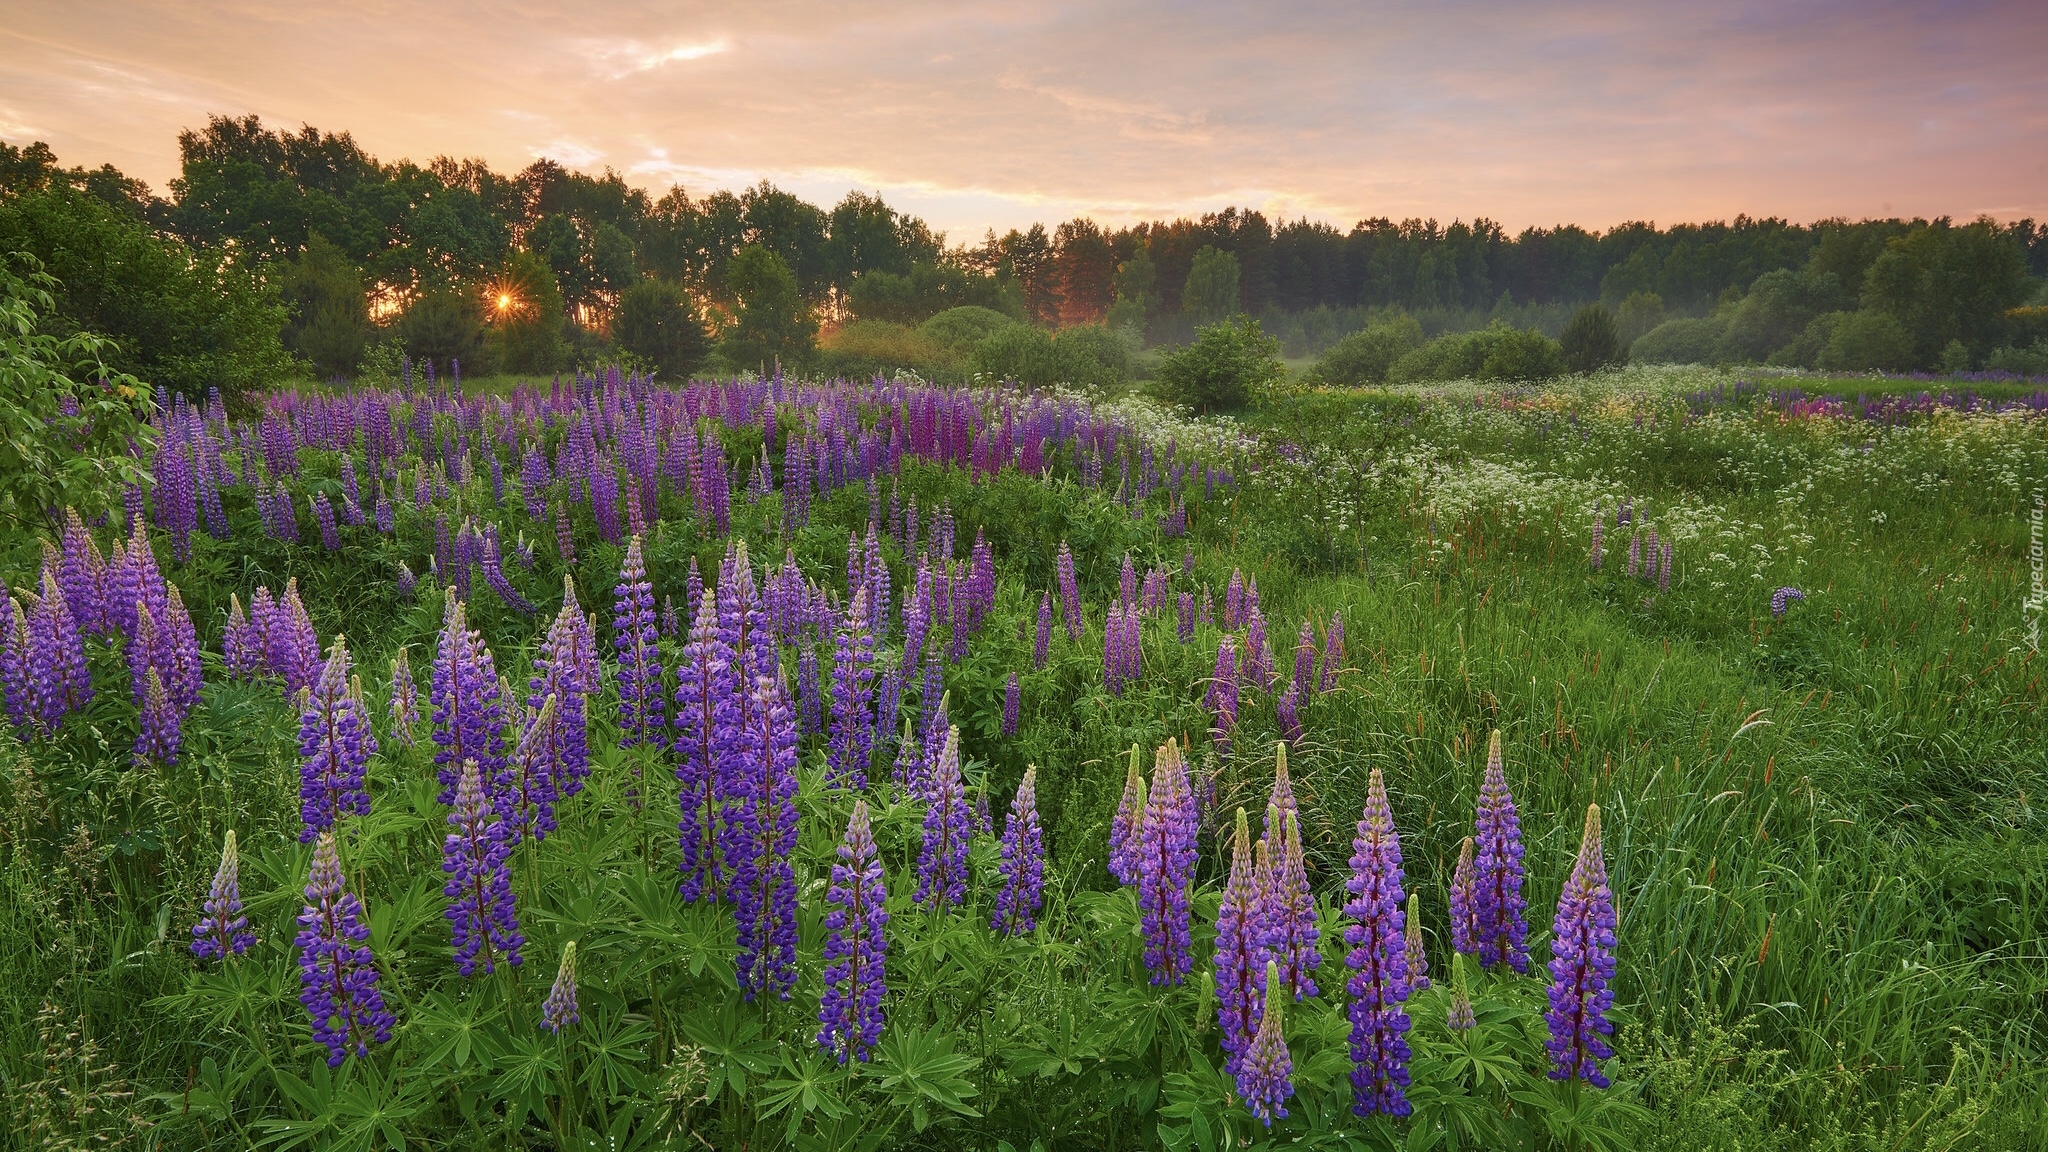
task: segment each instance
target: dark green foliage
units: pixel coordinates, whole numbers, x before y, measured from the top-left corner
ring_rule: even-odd
[[[679,286],[657,279],[645,279],[624,291],[612,325],[612,334],[622,348],[657,368],[665,381],[685,380],[707,361],[711,343],[686,294]]]
[[[1424,343],[1421,325],[1405,312],[1371,323],[1365,328],[1341,339],[1320,357],[1313,368],[1316,376],[1326,383],[1353,387],[1384,382],[1394,362]]]
[[[43,330],[59,337],[90,331],[111,341],[101,352],[111,368],[198,399],[217,386],[231,400],[290,374],[290,359],[280,340],[286,310],[244,264],[158,234],[133,211],[67,185],[52,185],[36,192],[0,195],[0,253],[25,252],[35,256],[56,280],[53,308],[39,318]]]
[[[311,363],[322,378],[351,375],[374,332],[360,275],[336,247],[314,232],[303,255],[288,264],[279,280],[280,295],[288,310],[283,340],[288,349]]]
[[[1646,363],[1681,364],[1710,364],[1716,362],[1716,353],[1727,327],[1726,319],[1716,316],[1697,318],[1681,318],[1665,321],[1638,338],[1630,348],[1631,359]]]
[[[969,352],[985,338],[1022,322],[1008,314],[986,308],[971,305],[948,309],[933,316],[918,327],[920,333],[937,344],[959,353]]]
[[[970,307],[993,310],[1021,321],[1024,315],[1023,297],[1013,284],[974,274],[953,264],[919,263],[902,272],[871,271],[854,280],[846,292],[848,305],[856,317],[914,324],[953,308]]]
[[[1241,310],[1240,282],[1241,270],[1237,257],[1229,252],[1205,247],[1193,255],[1181,294],[1182,310],[1198,325],[1214,325],[1235,315]]]
[[[1242,407],[1255,395],[1284,376],[1277,342],[1264,334],[1256,320],[1220,323],[1200,330],[1195,342],[1166,356],[1154,372],[1154,391],[1170,402],[1189,406],[1200,412],[1229,411]]]
[[[2027,275],[2025,252],[2009,233],[1987,220],[1956,228],[1944,222],[1917,228],[1886,242],[1884,250],[1869,267],[1861,289],[1864,307],[1890,315],[1904,328],[1911,342],[1911,363],[1932,368],[1946,342],[1957,339],[1970,349],[1987,349],[2005,330],[2007,310],[2024,303],[2036,288]]]
[[[1900,372],[1914,366],[1915,356],[1912,335],[1900,321],[1887,313],[1866,310],[1834,313],[1825,318],[1826,339],[1815,359],[1815,366],[1827,370]]]
[[[395,326],[395,335],[406,356],[416,362],[432,363],[441,374],[449,373],[457,362],[468,363],[475,375],[483,349],[483,330],[480,303],[471,295],[452,288],[438,288],[429,291],[412,302],[401,315]]]
[[[1120,384],[1129,379],[1132,355],[1127,338],[1099,327],[1081,327],[1050,334],[1041,329],[1023,325],[1011,325],[997,329],[974,344],[971,360],[973,370],[991,380],[1012,380],[1030,387],[1066,384],[1102,388]]]
[[[1594,304],[1581,309],[1565,328],[1558,341],[1566,368],[1571,372],[1584,374],[1623,364],[1627,358],[1627,350],[1621,339],[1614,316],[1602,305]]]
[[[723,335],[719,350],[720,357],[735,370],[771,373],[786,362],[791,370],[805,365],[815,345],[817,321],[799,293],[798,283],[785,259],[765,247],[749,246],[731,261],[726,284],[740,304],[736,323]]]
[[[1392,384],[1470,379],[1493,381],[1540,381],[1564,374],[1564,356],[1557,342],[1542,334],[1497,323],[1479,331],[1443,335],[1403,355],[1390,366],[1387,377]]]
[[[1643,335],[1664,323],[1666,316],[1663,299],[1654,293],[1638,291],[1625,299],[1616,307],[1615,316],[1618,337],[1625,351]]]
[[[499,295],[485,302],[488,347],[497,370],[516,373],[551,373],[563,367],[566,358],[565,333],[568,321],[554,271],[538,251],[520,250],[513,252],[493,286]]]

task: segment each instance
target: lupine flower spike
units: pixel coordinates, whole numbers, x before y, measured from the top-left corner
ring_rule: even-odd
[[[1470,1030],[1476,1026],[1476,1017],[1470,994],[1464,954],[1454,952],[1452,959],[1453,983],[1451,1004],[1448,1009],[1446,1023],[1448,1028],[1455,1032]]]
[[[1033,931],[1042,899],[1044,851],[1035,798],[1036,767],[1028,765],[1011,808],[1011,813],[1002,837],[1000,871],[1004,888],[997,898],[994,928],[1005,935],[1020,935]]]
[[[1318,988],[1310,972],[1321,964],[1315,902],[1306,869],[1297,813],[1278,809],[1278,842],[1268,889],[1265,914],[1268,947],[1296,1001],[1318,993]]]
[[[1134,744],[1130,751],[1126,783],[1120,806],[1111,823],[1108,868],[1120,885],[1128,886],[1136,882],[1137,872],[1136,865],[1137,837],[1146,804],[1146,784],[1139,768],[1140,748]]]
[[[857,798],[844,839],[838,849],[826,897],[825,991],[821,1002],[819,1044],[843,1065],[851,1059],[866,1062],[884,1027],[882,1004],[885,993],[886,926],[889,920],[884,870],[871,833],[866,800]]]
[[[1226,1057],[1225,1072],[1239,1076],[1242,1056],[1252,1043],[1263,1007],[1263,994],[1258,979],[1268,960],[1261,914],[1262,903],[1245,812],[1241,807],[1237,811],[1229,875],[1217,916],[1214,973],[1218,999],[1219,1040]]]
[[[913,901],[940,911],[965,900],[968,850],[971,838],[970,817],[961,775],[958,727],[951,726],[932,770],[933,785],[923,824],[923,836],[918,865],[918,884]]]
[[[1155,769],[1137,837],[1137,882],[1142,931],[1145,941],[1144,959],[1154,985],[1179,985],[1191,969],[1188,885],[1197,857],[1197,820],[1193,796],[1177,743],[1170,738],[1155,756]]]
[[[1285,994],[1281,991],[1282,981],[1275,965],[1269,962],[1267,969],[1265,1006],[1255,1037],[1244,1057],[1237,1084],[1249,1110],[1269,1130],[1274,1119],[1285,1119],[1288,1115],[1285,1103],[1293,1094],[1291,1057],[1285,1042],[1283,1020]]]
[[[620,708],[621,744],[628,747],[644,744],[661,744],[664,700],[663,673],[658,650],[658,636],[652,592],[643,561],[640,537],[630,539],[616,588],[613,624]]]
[[[192,929],[192,951],[201,958],[223,959],[230,955],[241,956],[256,939],[248,930],[239,892],[239,863],[236,833],[231,829],[226,832],[221,857],[208,897],[203,906],[204,916]]]
[[[572,940],[565,944],[556,977],[542,1008],[542,1025],[552,1034],[559,1035],[562,1030],[579,1022],[580,1016],[577,995],[576,957],[577,943]]]
[[[327,1046],[329,1067],[338,1067],[350,1052],[367,1057],[369,1043],[389,1043],[394,1019],[385,1007],[362,905],[354,894],[348,891],[332,834],[322,834],[317,841],[295,943],[300,950],[302,989],[300,1001],[310,1014],[314,1039]]]
[[[408,647],[400,646],[392,662],[389,710],[392,738],[405,746],[414,746],[417,740],[416,729],[419,719],[417,689],[408,658]]]
[[[1357,826],[1346,889],[1351,897],[1343,911],[1352,922],[1346,929],[1348,980],[1347,985],[1354,1114],[1404,1116],[1412,1111],[1404,1091],[1411,1081],[1407,1066],[1410,1053],[1404,1035],[1411,1025],[1403,1006],[1412,988],[1406,953],[1402,906],[1403,873],[1400,848],[1381,773],[1376,767],[1369,777],[1367,801]]]
[[[1505,964],[1520,974],[1528,971],[1526,936],[1523,857],[1524,851],[1517,810],[1505,779],[1500,732],[1496,729],[1490,736],[1487,767],[1479,798],[1475,844],[1473,913],[1476,925],[1475,950],[1483,967]]]
[[[344,636],[336,635],[316,684],[304,695],[300,731],[302,824],[301,842],[312,842],[319,834],[332,831],[344,815],[366,816],[371,808],[364,781],[367,760],[378,749],[368,719],[349,686],[350,657]]]
[[[1601,843],[1600,809],[1589,804],[1579,854],[1560,898],[1555,918],[1546,1019],[1550,1034],[1546,1044],[1553,1062],[1550,1077],[1557,1080],[1582,1079],[1597,1088],[1609,1087],[1609,1079],[1600,1071],[1599,1062],[1614,1055],[1606,1039],[1613,1031],[1607,1016],[1614,998],[1609,985],[1616,972],[1615,945],[1616,913],[1608,884]]]
[[[1431,986],[1428,961],[1422,932],[1419,905],[1420,892],[1410,892],[1406,911],[1405,940],[1406,953],[1412,985],[1415,990],[1426,990]]]
[[[456,965],[463,976],[473,975],[480,962],[485,972],[494,972],[499,959],[514,966],[523,962],[519,950],[523,946],[511,887],[509,861],[512,848],[508,829],[485,793],[475,760],[464,761],[453,808],[446,821],[454,829],[445,838],[443,871],[449,875],[443,894],[452,901],[445,914],[452,924]]]

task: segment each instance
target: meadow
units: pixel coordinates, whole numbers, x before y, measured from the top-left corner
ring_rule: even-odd
[[[1676,369],[1630,368],[1544,384],[1275,391],[1235,418],[1194,418],[1146,400],[1077,392],[747,379],[662,386],[616,373],[465,392],[423,373],[385,389],[284,389],[245,412],[163,396],[140,454],[153,480],[104,513],[0,537],[0,575],[13,590],[0,753],[0,1063],[14,1148],[1025,1148],[2028,1149],[2048,1140],[2048,764],[2036,587],[2048,401],[2036,388]]]

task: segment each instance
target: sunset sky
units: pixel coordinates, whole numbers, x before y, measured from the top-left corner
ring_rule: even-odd
[[[1838,215],[2048,216],[2048,3],[1430,3],[836,4],[767,0],[725,5],[589,0],[576,4],[389,2],[274,4],[220,0],[11,0],[0,26],[0,140],[47,140],[66,164],[110,162],[162,190],[177,170],[176,132],[218,112],[350,132],[379,159],[479,156],[510,172],[543,155],[587,171],[610,167],[657,194],[677,182],[694,194],[768,179],[819,203],[868,189],[964,242],[983,231],[1088,214],[1109,225],[1244,205],[1348,225],[1362,217],[1492,218],[1509,227],[1780,215],[1803,221]]]

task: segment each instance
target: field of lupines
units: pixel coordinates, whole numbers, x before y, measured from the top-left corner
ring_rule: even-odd
[[[2048,782],[2040,669],[2029,641],[2029,531],[2048,460],[2039,396],[1870,402],[1849,391],[1672,369],[1524,393],[1472,388],[1272,398],[1240,422],[1188,421],[1146,404],[1008,391],[750,381],[668,388],[611,375],[483,396],[420,378],[393,392],[279,393],[246,418],[166,400],[145,454],[155,483],[106,516],[7,541],[0,788],[0,1028],[13,1143],[21,1147],[1190,1148],[2029,1148],[2048,1136],[2048,842],[2032,800]]]

